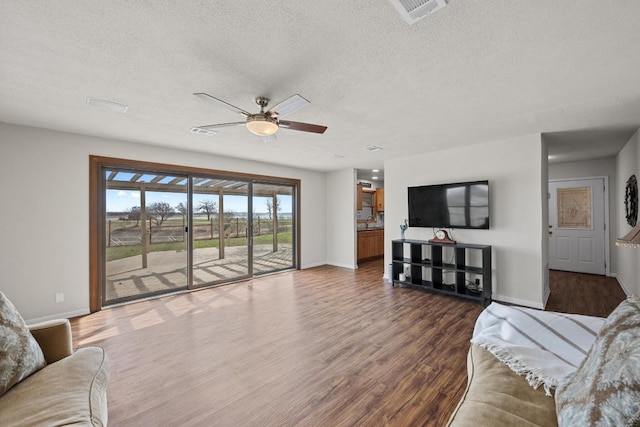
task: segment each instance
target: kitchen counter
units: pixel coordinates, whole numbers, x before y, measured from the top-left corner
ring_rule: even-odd
[[[384,230],[384,226],[371,226],[368,228],[358,228],[357,230],[358,232],[365,231],[382,230]]]

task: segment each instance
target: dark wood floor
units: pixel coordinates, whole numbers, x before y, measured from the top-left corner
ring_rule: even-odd
[[[552,270],[550,274],[550,284],[551,294],[546,307],[546,311],[557,311],[603,317],[607,317],[626,296],[615,278],[588,274],[567,272]]]
[[[440,426],[445,424],[466,386],[466,354],[475,321],[482,309],[480,305],[409,289],[395,288],[382,280],[383,262],[379,260],[363,264],[357,271],[327,266],[270,276],[246,282],[117,307],[71,321],[76,346],[103,345],[111,358],[111,375],[108,391],[110,426],[379,426]],[[608,284],[597,292],[580,289],[589,280],[557,278],[552,274],[550,307],[562,311],[607,315],[625,295]]]

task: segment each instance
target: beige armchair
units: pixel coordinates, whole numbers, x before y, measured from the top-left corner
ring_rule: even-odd
[[[0,397],[0,426],[56,426],[60,425],[89,426],[106,426],[108,418],[106,389],[109,375],[109,362],[104,349],[97,347],[79,348],[74,353],[69,320],[63,319],[31,325],[29,329],[43,351],[47,364],[44,368],[34,373],[14,386]]]

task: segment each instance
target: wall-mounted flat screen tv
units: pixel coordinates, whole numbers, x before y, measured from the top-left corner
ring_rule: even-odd
[[[409,227],[415,227],[482,229],[489,229],[490,220],[489,207],[489,182],[485,181],[480,181],[411,187],[408,188],[408,205]]]

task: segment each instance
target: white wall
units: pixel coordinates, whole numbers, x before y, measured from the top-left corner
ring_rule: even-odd
[[[543,220],[544,208],[542,199],[546,197],[546,187],[540,188],[547,177],[542,175],[542,164],[546,162],[546,152],[539,134],[535,134],[477,145],[396,159],[385,162],[385,265],[391,264],[391,240],[400,238],[399,224],[407,217],[407,187],[412,186],[488,179],[490,183],[490,230],[454,230],[453,239],[465,243],[488,244],[493,246],[493,289],[494,299],[539,308],[543,307],[544,281],[543,272],[548,261],[543,248],[547,230]],[[408,228],[406,238],[427,240],[433,237],[432,230],[424,228]]]
[[[542,222],[541,251],[541,257],[543,261],[541,266],[542,270],[542,295],[543,307],[546,306],[550,294],[549,275],[549,245],[548,230],[549,222],[548,211],[549,201],[548,178],[548,145],[543,135],[541,139],[540,161],[541,167],[540,181],[541,215]]]
[[[356,268],[356,223],[355,218],[356,196],[356,169],[345,169],[328,173],[326,179],[326,199],[327,221],[326,233],[327,247],[327,264],[349,268]]]
[[[0,123],[0,194],[2,202],[0,217],[0,288],[16,306],[26,319],[45,318],[60,315],[72,316],[88,312],[89,302],[88,268],[89,230],[89,155],[97,155],[204,168],[301,179],[301,263],[303,268],[326,263],[326,246],[325,173],[309,171],[198,153],[175,150],[146,145]],[[65,292],[64,303],[55,303],[55,292]],[[214,143],[204,139],[206,144]]]
[[[616,206],[618,206],[617,217],[617,225],[615,237],[621,237],[628,233],[632,227],[627,224],[625,216],[626,215],[624,207],[626,183],[630,176],[635,174],[636,178],[640,178],[640,130],[638,130],[618,154],[616,158],[617,173],[616,176]],[[615,247],[615,257],[616,261],[615,265],[617,278],[623,288],[627,294],[632,293],[640,296],[640,249],[634,248]]]
[[[617,186],[616,159],[613,157],[609,158],[597,159],[583,161],[556,163],[549,164],[548,169],[548,175],[549,179],[560,179],[579,178],[599,176],[607,176],[609,187],[609,229],[606,234],[609,238],[610,270],[610,275],[616,276],[616,269],[615,232],[617,229],[617,220],[619,203],[617,202],[618,194]]]

